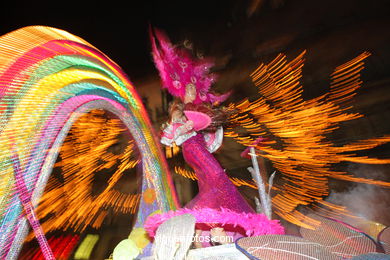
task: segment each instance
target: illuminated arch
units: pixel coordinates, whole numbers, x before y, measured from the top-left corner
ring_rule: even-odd
[[[79,116],[94,109],[104,109],[116,115],[125,125],[133,137],[141,154],[143,173],[142,192],[153,189],[156,194],[156,200],[144,204],[142,198],[137,215],[136,227],[142,226],[144,220],[151,213],[157,210],[165,211],[176,208],[178,204],[168,167],[152,132],[152,127],[144,107],[133,86],[121,68],[101,52],[83,40],[62,30],[41,26],[30,26],[15,31],[0,37],[0,167],[0,176],[2,180],[0,184],[0,258],[7,257],[12,258],[17,256],[28,227],[26,217],[19,218],[23,211],[19,197],[20,191],[36,204],[41,196],[61,146],[70,128]],[[15,165],[19,165],[23,176],[21,179],[28,189],[21,191],[16,184]]]

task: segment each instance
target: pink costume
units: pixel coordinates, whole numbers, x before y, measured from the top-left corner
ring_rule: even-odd
[[[222,126],[215,132],[199,132],[213,122],[210,116],[201,112],[184,110],[187,119],[192,121],[194,129],[186,132],[178,130],[183,126],[184,122],[176,122],[164,129],[161,142],[169,146],[173,141],[182,146],[183,155],[185,160],[194,170],[198,180],[199,193],[186,205],[185,209],[177,211],[177,215],[181,212],[190,211],[195,215],[210,214],[214,227],[217,222],[226,229],[230,225],[242,230],[230,230],[234,232],[239,232],[243,236],[257,234],[283,234],[283,228],[275,220],[271,221],[261,214],[256,214],[229,179],[224,170],[212,154],[220,146],[223,136]],[[223,102],[227,98],[228,94],[217,96],[209,92],[209,88],[214,81],[215,76],[208,72],[213,63],[205,60],[193,60],[188,53],[183,50],[173,47],[166,36],[159,31],[155,31],[156,36],[159,44],[159,48],[152,34],[152,52],[155,63],[159,71],[163,86],[174,96],[184,99],[187,85],[192,84],[196,86],[196,96],[193,102],[195,109],[197,105]],[[169,212],[148,218],[145,225],[146,229],[152,237],[158,225],[175,213]],[[254,215],[258,215],[259,226],[241,224],[232,220],[239,218],[240,213],[244,220],[249,216],[255,221]],[[204,219],[198,219],[201,223]]]

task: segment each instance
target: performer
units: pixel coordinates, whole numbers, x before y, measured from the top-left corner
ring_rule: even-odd
[[[161,142],[166,145],[171,145],[175,143],[182,146],[182,150],[185,161],[193,168],[198,179],[199,193],[184,208],[172,213],[150,216],[146,223],[145,227],[152,236],[158,225],[173,215],[188,213],[192,214],[198,219],[197,229],[209,232],[212,228],[221,227],[225,229],[229,235],[237,237],[251,235],[270,234],[274,232],[278,234],[283,233],[283,228],[275,221],[271,221],[261,214],[256,214],[228,177],[223,169],[212,153],[220,147],[223,137],[223,127],[227,117],[227,110],[218,105],[226,100],[230,93],[217,95],[209,90],[215,79],[215,75],[209,72],[212,62],[206,59],[195,59],[187,51],[173,47],[167,37],[159,31],[155,31],[157,41],[152,34],[152,52],[155,64],[159,71],[163,86],[171,94],[178,99],[170,106],[170,121],[163,131]]]
[[[226,118],[224,110],[212,105],[224,101],[229,95],[218,96],[208,91],[214,81],[215,76],[209,72],[212,62],[204,60],[195,60],[183,50],[172,47],[166,37],[160,32],[156,32],[162,52],[160,52],[154,43],[153,48],[153,56],[156,64],[165,67],[160,70],[163,86],[174,96],[180,99],[182,103],[176,102],[170,107],[170,124],[164,129],[161,141],[163,144],[170,145],[174,142],[178,145],[182,145],[183,156],[186,162],[193,168],[198,179],[199,193],[193,200],[186,205],[187,208],[202,208],[206,207],[215,209],[224,208],[239,212],[255,212],[240,194],[237,189],[227,176],[224,170],[212,154],[222,143],[223,132],[222,126]]]

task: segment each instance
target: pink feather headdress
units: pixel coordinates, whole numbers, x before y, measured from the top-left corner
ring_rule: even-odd
[[[194,58],[189,51],[172,45],[168,37],[162,32],[154,28],[154,36],[151,28],[150,30],[150,35],[152,47],[152,55],[157,69],[158,69],[162,83],[163,88],[166,88],[170,94],[183,100],[185,95],[187,84],[193,84],[196,88],[196,97],[193,103],[198,104],[204,102],[214,103],[215,102],[223,102],[230,95],[226,94],[219,96],[209,92],[211,85],[215,82],[216,76],[208,70],[215,65],[210,59],[204,59]]]

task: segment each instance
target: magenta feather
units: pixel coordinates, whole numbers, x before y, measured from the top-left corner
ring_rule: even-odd
[[[214,66],[214,63],[209,59],[201,59],[193,57],[187,50],[173,46],[166,34],[159,30],[154,29],[154,36],[151,28],[150,35],[152,47],[152,54],[155,65],[159,72],[163,88],[167,89],[171,95],[184,99],[186,85],[193,84],[196,86],[197,93],[196,98],[192,103],[197,104],[204,102],[211,102],[209,94],[209,89],[216,79],[216,75],[210,72],[210,68]]]

